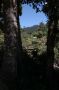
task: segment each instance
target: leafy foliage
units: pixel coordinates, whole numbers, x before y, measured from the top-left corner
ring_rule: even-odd
[[[47,30],[48,32],[47,27],[45,24],[42,24],[45,26],[43,30],[43,26],[42,26],[40,30],[40,26],[39,24],[39,28],[35,29],[37,30],[33,29],[34,30],[30,29],[32,30],[27,30],[28,28],[25,30],[21,30],[22,41],[23,47],[25,47],[27,49],[33,49],[37,48],[39,52],[38,51],[39,54],[44,52],[45,50],[46,52],[46,48],[47,34]],[[33,31],[30,33],[28,32]],[[33,27],[35,27],[34,25]],[[45,27],[46,27],[46,28],[45,29]]]

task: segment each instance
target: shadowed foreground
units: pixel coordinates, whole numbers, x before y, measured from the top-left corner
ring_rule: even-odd
[[[59,88],[59,71],[53,70],[52,71],[52,76],[51,74],[52,79],[52,81],[50,77],[49,82],[46,76],[46,63],[47,57],[46,53],[41,54],[43,55],[38,56],[38,55],[34,57],[30,57],[25,50],[23,53],[23,58],[22,63],[23,61],[22,66],[22,71],[20,79],[19,83],[20,81],[19,85],[20,89],[16,86],[18,85],[16,77],[14,79],[14,75],[9,75],[7,78],[7,76],[2,73],[4,72],[1,72],[1,70],[0,71],[0,90],[58,90]],[[0,53],[0,69],[2,69],[1,68],[3,61],[3,54],[2,56],[3,52],[1,50]]]

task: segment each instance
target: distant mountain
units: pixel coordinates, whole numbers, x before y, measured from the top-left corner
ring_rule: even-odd
[[[39,26],[39,25],[34,25],[30,27],[26,27],[22,29],[25,30],[27,30],[25,31],[30,30],[30,31],[37,30]]]

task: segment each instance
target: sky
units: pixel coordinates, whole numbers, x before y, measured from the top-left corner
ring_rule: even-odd
[[[29,27],[35,25],[39,25],[41,21],[42,22],[46,23],[47,22],[47,18],[45,14],[42,12],[36,13],[34,9],[33,10],[31,6],[30,8],[30,6],[25,4],[25,5],[22,6],[22,16],[20,16],[20,24],[22,28],[25,27]]]

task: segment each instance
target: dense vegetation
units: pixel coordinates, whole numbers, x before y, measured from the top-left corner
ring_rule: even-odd
[[[47,37],[48,29],[47,24],[41,23],[39,24],[41,25],[35,25],[31,27],[24,28],[21,30],[22,44],[23,48],[27,50],[30,55],[32,51],[36,49],[37,50],[39,55],[45,52],[46,52],[47,48]],[[55,59],[57,59],[58,61],[59,57],[59,49],[58,51],[59,45],[59,39],[57,34],[56,39],[55,43],[56,41],[54,51],[55,55]]]
[[[30,51],[33,51],[31,50],[37,49],[39,54],[41,54],[46,51],[46,46],[47,38],[47,34],[48,28],[47,30],[47,25],[46,25],[42,23],[39,25],[35,26],[35,25],[29,28],[30,29],[26,28],[21,30],[22,44],[24,48]],[[36,27],[36,28],[35,29],[35,27]]]

